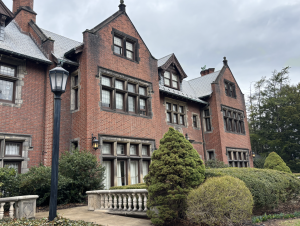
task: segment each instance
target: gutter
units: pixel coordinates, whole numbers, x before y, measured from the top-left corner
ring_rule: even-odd
[[[184,96],[171,92],[169,92],[165,90],[160,89],[160,92],[171,94],[171,95],[186,99],[194,102],[205,104],[207,106],[208,106],[208,102],[206,102],[200,99],[195,99]]]

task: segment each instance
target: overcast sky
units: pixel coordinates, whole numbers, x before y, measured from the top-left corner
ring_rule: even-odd
[[[198,76],[202,67],[221,69],[223,57],[226,56],[231,69],[244,94],[249,95],[250,82],[259,80],[263,76],[270,76],[274,69],[281,70],[282,67],[291,66],[290,73],[291,84],[300,83],[300,0],[142,0],[125,0],[127,13],[133,22],[154,57],[158,59],[174,52],[190,80]],[[37,24],[42,28],[78,41],[82,41],[82,32],[87,29],[91,29],[118,10],[119,0],[35,0],[34,9],[37,13]],[[12,0],[2,0],[8,7],[12,9]]]

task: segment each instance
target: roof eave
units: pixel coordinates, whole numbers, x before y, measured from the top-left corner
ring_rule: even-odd
[[[195,99],[184,96],[182,96],[178,94],[170,92],[169,92],[165,90],[160,89],[159,91],[163,93],[165,93],[178,97],[194,102],[203,104],[208,105],[208,102],[204,101],[200,99]]]

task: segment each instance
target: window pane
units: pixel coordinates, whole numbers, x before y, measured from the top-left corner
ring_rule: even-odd
[[[209,114],[209,110],[205,110],[205,112],[204,110],[205,116],[211,116]]]
[[[170,103],[166,103],[166,108],[167,110],[171,110],[171,104]]]
[[[117,184],[118,186],[122,186],[126,185],[126,176],[125,161],[118,161],[117,164]]]
[[[130,155],[137,155],[137,146],[135,145],[130,145]]]
[[[184,123],[184,116],[181,115],[180,118],[180,124],[183,125]]]
[[[173,105],[173,111],[177,112],[177,105]]]
[[[102,106],[109,107],[111,107],[111,100],[110,91],[104,90],[102,90]]]
[[[144,95],[146,95],[146,88],[142,87],[139,87],[139,94]]]
[[[171,113],[167,113],[167,122],[171,123]]]
[[[20,154],[20,144],[16,143],[6,143],[5,155],[14,156],[19,156]]]
[[[116,94],[116,109],[123,110],[124,105],[124,101],[123,94],[117,93]]]
[[[0,74],[6,75],[9,76],[15,77],[15,68],[2,65],[0,67]]]
[[[117,54],[122,55],[122,48],[117,46],[114,46],[114,52]]]
[[[128,96],[128,108],[129,112],[135,112],[135,98],[130,96]]]
[[[165,72],[164,75],[164,77],[170,79],[170,72]]]
[[[165,77],[165,85],[170,86],[170,79],[166,79]]]
[[[179,112],[182,113],[184,113],[184,107],[182,106],[179,107]]]
[[[111,86],[111,78],[105,77],[103,76],[101,81],[102,83],[101,82],[102,85]]]
[[[128,42],[126,42],[126,49],[132,51],[133,51],[133,44]]]
[[[178,82],[174,82],[173,80],[172,84],[173,88],[177,88],[178,90]]]
[[[142,155],[144,156],[148,156],[148,146],[144,146],[143,144],[142,149]]]
[[[173,74],[172,75],[172,80],[177,82],[178,80],[178,76]]]
[[[133,59],[133,53],[129,51],[126,51],[126,57],[130,59]]]
[[[114,43],[115,45],[122,46],[122,40],[120,38],[116,37],[114,37]]]
[[[138,161],[131,161],[130,166],[131,182],[131,184],[137,184],[138,182]]]
[[[149,162],[147,161],[143,161],[142,167],[143,169],[143,177],[145,177],[148,173],[149,166]],[[144,180],[143,181],[144,183]]]
[[[178,123],[177,118],[177,114],[174,114],[173,117],[173,123],[176,124]]]
[[[136,86],[132,84],[128,84],[128,91],[133,93],[137,92],[135,91],[136,87],[135,89]]]
[[[123,90],[123,81],[116,80],[115,83],[115,88]]]
[[[111,154],[111,144],[109,143],[103,143],[102,154]]]
[[[19,163],[11,162],[6,162],[5,161],[4,166],[8,166],[6,167],[15,169],[16,172],[19,172]]]
[[[12,101],[13,99],[13,84],[15,83],[8,81],[0,80],[0,99],[5,100]]]
[[[117,144],[117,154],[124,155],[125,153],[125,145],[123,144]]]
[[[111,162],[109,161],[103,161],[102,166],[106,167],[105,168],[105,178],[103,182],[104,182],[104,187],[105,189],[109,189],[111,186]]]
[[[141,111],[142,109],[146,110],[146,100],[144,99],[140,99],[140,107]]]
[[[197,127],[197,116],[193,116],[193,126],[196,127]]]

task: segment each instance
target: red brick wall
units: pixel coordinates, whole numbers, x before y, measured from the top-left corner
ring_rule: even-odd
[[[24,10],[21,10],[16,16],[14,19],[17,23],[22,31],[28,33],[30,32],[29,26],[30,27],[28,23],[32,20],[35,22],[36,22],[36,15],[34,15],[34,14]]]
[[[29,6],[32,10],[33,8],[33,6],[34,0],[13,0],[13,13],[16,13],[19,8],[20,7],[25,6]]]

